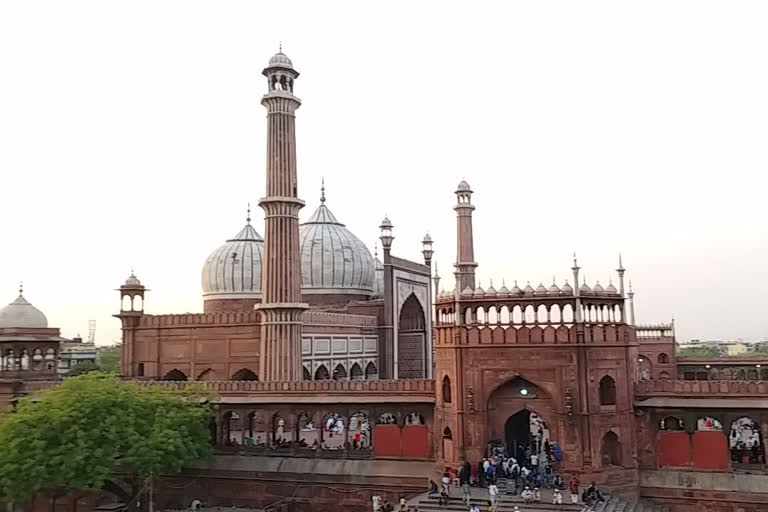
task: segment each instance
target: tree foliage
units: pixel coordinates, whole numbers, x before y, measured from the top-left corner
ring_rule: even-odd
[[[91,372],[100,370],[99,366],[95,363],[89,360],[85,360],[80,362],[66,373],[66,377],[71,377],[80,375]]]
[[[706,346],[696,346],[694,347],[683,347],[679,349],[678,354],[680,356],[705,357],[719,357],[720,353],[718,349],[714,347]]]
[[[114,373],[118,374],[120,370],[120,366],[122,350],[122,343],[116,343],[118,344],[105,346],[97,347],[97,364],[102,371]]]
[[[212,413],[208,402],[212,397],[201,388],[186,386],[184,390],[122,381],[113,375],[93,372],[64,380],[59,386],[20,400],[15,413],[4,414],[0,420],[0,493],[7,501],[24,502],[43,492],[58,497],[77,490],[103,489],[116,495],[120,501],[133,505],[137,495],[153,476],[178,472],[185,464],[207,455],[211,448],[209,427]],[[114,479],[119,473],[122,484]]]

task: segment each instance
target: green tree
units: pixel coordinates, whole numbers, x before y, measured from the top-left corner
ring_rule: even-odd
[[[717,357],[721,354],[715,347],[705,346],[697,346],[695,347],[683,347],[678,350],[678,355],[683,357],[687,356],[712,357]]]
[[[116,344],[107,346],[97,347],[97,364],[102,371],[119,374],[120,370],[120,367],[122,348],[121,342]]]
[[[136,508],[137,498],[154,476],[178,472],[186,464],[209,454],[211,448],[209,427],[212,411],[208,404],[212,396],[199,387],[187,386],[182,390],[155,385],[144,385],[120,380],[113,375],[95,372],[66,379],[58,386],[20,400],[16,412],[0,416],[0,495],[7,501],[22,503],[42,493],[52,496],[54,508],[56,498],[75,491],[101,489],[113,494],[132,509]]]
[[[98,371],[100,369],[97,364],[89,360],[85,360],[80,362],[64,374],[68,377],[71,377],[80,375],[94,371]]]

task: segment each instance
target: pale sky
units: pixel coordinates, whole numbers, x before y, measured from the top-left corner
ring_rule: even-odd
[[[589,283],[609,283],[620,251],[635,289],[638,324],[675,320],[679,339],[761,339],[768,336],[768,305],[766,171],[768,160],[768,1],[527,2],[320,2],[78,1],[0,2],[0,241],[0,304],[13,301],[21,279],[27,296],[65,336],[87,335],[89,319],[97,320],[97,342],[104,345],[120,338],[118,288],[133,268],[148,288],[147,313],[202,312],[200,272],[207,255],[243,226],[248,202],[255,204],[265,191],[265,111],[259,101],[267,86],[260,73],[280,43],[301,74],[294,89],[304,103],[297,115],[299,194],[307,202],[302,219],[318,206],[320,179],[325,176],[329,209],[373,250],[384,213],[395,223],[393,254],[419,260],[423,233],[433,236],[439,272],[449,288],[455,259],[455,185],[464,177],[475,190],[475,250],[481,284],[548,284],[570,278],[571,254],[575,251]],[[263,235],[262,211],[254,205],[254,224]]]

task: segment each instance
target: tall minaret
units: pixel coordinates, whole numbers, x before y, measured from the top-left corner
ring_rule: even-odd
[[[454,208],[457,213],[457,254],[455,266],[455,273],[457,296],[467,287],[474,290],[475,286],[475,270],[478,264],[474,260],[472,213],[475,208],[471,203],[472,190],[466,181],[461,180],[456,191],[457,203]]]
[[[297,175],[295,129],[295,111],[302,103],[293,93],[294,81],[299,75],[286,55],[281,50],[270,59],[269,66],[262,71],[268,80],[268,93],[261,99],[268,112],[266,195],[259,203],[265,213],[265,233],[262,304],[256,306],[262,313],[260,368],[259,378],[264,381],[297,381],[303,379],[301,354],[302,314],[309,305],[302,303],[299,244],[299,223],[298,212],[305,204],[297,197]]]

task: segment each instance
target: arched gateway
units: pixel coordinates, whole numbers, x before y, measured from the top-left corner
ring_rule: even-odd
[[[530,381],[518,376],[503,384],[493,391],[488,402],[488,442],[489,450],[504,450],[507,454],[529,464],[532,456],[537,456],[542,464],[555,450],[556,433],[550,429],[554,428],[547,422],[547,418],[554,418],[555,411],[553,401],[547,392]]]

